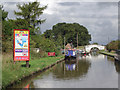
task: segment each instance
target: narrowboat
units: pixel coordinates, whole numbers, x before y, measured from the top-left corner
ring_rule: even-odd
[[[76,53],[75,49],[70,49],[66,50],[65,56],[65,60],[68,59],[76,59]]]

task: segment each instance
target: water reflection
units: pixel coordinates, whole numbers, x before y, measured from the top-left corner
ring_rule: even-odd
[[[94,52],[96,51],[90,53],[91,56],[96,56],[96,58],[99,54],[99,52]]]
[[[44,72],[39,72],[35,74],[34,75],[24,79],[25,80],[20,81],[20,83],[13,85],[7,88],[9,89],[7,90],[11,89],[12,90],[12,88],[27,88],[27,87],[30,88],[36,88],[33,83],[32,81],[36,78],[37,80],[37,78],[42,79],[43,74],[44,75],[48,75],[51,70],[50,68],[49,70],[48,70]],[[28,89],[24,89],[26,90]]]
[[[117,88],[118,86],[118,74],[120,71],[120,62],[116,62],[112,61],[113,58],[108,57],[104,55],[99,54],[99,56],[97,53],[93,53],[88,56],[78,56],[76,60],[67,60],[56,65],[49,70],[45,71],[47,72],[40,73],[31,77],[26,80],[22,81],[22,84],[18,84],[17,86],[21,87],[25,87],[29,86],[31,88]],[[16,87],[15,85],[14,87]]]
[[[107,60],[114,61],[116,60],[112,57],[108,56],[107,56]]]
[[[70,61],[66,61],[65,63],[65,67],[67,71],[72,71],[76,69],[76,63],[70,63]]]
[[[120,61],[116,61],[114,62],[116,70],[120,75]]]
[[[116,71],[116,72],[120,74],[120,61],[115,60],[113,57],[106,56],[108,61],[112,63],[113,61],[114,63],[112,64],[114,64]]]
[[[54,76],[59,79],[70,79],[75,78],[73,79],[80,77],[82,77],[86,75],[91,64],[90,63],[88,60],[82,59],[84,60],[76,60],[66,61],[62,63],[57,65],[57,67],[55,67],[55,69],[53,71]]]

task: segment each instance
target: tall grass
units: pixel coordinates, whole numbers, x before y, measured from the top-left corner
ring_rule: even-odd
[[[9,68],[13,70],[18,69],[19,69],[20,65],[20,63],[18,62],[15,64],[14,65],[13,58],[13,53],[8,53],[10,54],[6,53],[3,53],[2,58],[2,70],[6,70],[6,68]]]
[[[15,75],[16,74],[13,72],[18,71],[19,71],[21,66],[20,62],[18,62],[15,64],[14,65],[13,58],[13,53],[8,53],[10,54],[7,53],[3,53],[2,58],[2,82],[3,85],[6,84],[6,82],[11,82],[10,81],[11,79],[10,80],[11,75],[12,77],[14,76],[14,77],[15,79],[17,76],[15,76],[14,75]],[[3,80],[7,81],[5,82],[4,82]],[[14,73],[14,74],[13,74],[13,73]]]
[[[27,76],[35,71],[36,71],[40,70],[49,65],[54,63],[61,58],[63,58],[63,56],[51,57],[45,57],[43,58],[42,56],[42,59],[38,53],[38,56],[35,56],[36,54],[31,55],[30,59],[31,58],[30,62],[29,60],[30,68],[26,68],[25,66],[26,62],[24,61],[19,62],[19,61],[14,64],[13,57],[13,53],[8,53],[10,54],[6,53],[3,53],[2,62],[2,86],[3,88],[10,84],[11,83],[15,81],[18,81],[19,82],[22,77]]]

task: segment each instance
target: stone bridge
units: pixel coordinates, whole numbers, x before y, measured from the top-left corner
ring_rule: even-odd
[[[85,48],[86,52],[88,52],[89,53],[93,48],[97,48],[99,50],[105,50],[105,46],[99,45],[86,45]]]

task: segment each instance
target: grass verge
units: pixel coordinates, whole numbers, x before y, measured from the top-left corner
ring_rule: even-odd
[[[41,70],[47,66],[48,66],[63,58],[65,57],[63,56],[51,57],[47,57],[38,59],[32,60],[29,61],[30,67],[31,68],[26,68],[25,66],[26,62],[16,62],[16,64],[13,64],[13,59],[12,61],[11,55],[7,55],[6,58],[3,54],[3,58],[4,57],[2,61],[3,61],[2,64],[2,88],[4,88],[15,81],[19,82],[21,79],[22,78],[31,74],[35,72],[36,71],[37,71]]]
[[[112,57],[116,56],[116,53],[104,51],[100,51],[101,54],[104,54]]]

